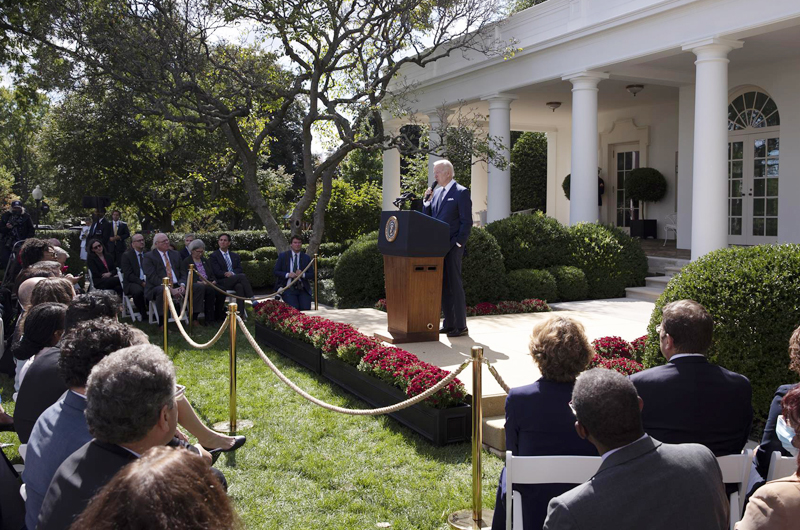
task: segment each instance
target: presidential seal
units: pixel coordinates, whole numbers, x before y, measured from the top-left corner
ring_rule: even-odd
[[[398,220],[396,216],[392,216],[388,218],[385,227],[385,237],[388,242],[394,242],[397,236],[398,230]]]

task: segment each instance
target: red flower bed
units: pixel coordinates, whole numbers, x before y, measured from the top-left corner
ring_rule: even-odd
[[[647,335],[644,335],[631,342],[632,350],[632,356],[636,361],[641,362],[643,358],[645,350]]]
[[[615,370],[625,375],[631,375],[643,370],[642,364],[632,358],[635,353],[635,348],[632,344],[617,336],[612,336],[608,337],[601,337],[591,342],[596,352],[588,368],[601,367]]]
[[[363,335],[352,326],[317,317],[311,317],[281,302],[268,300],[253,306],[259,322],[275,330],[312,344],[320,349],[326,357],[334,357],[401,389],[410,397],[420,394],[446,377],[449,372],[419,360],[415,355],[396,347],[383,345],[380,341]],[[466,392],[462,383],[457,378],[446,387],[426,399],[424,403],[437,408],[446,408],[466,403]]]

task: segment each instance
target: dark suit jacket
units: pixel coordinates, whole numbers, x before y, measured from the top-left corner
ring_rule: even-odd
[[[225,278],[225,274],[228,270],[227,264],[221,251],[218,249],[211,253],[209,257],[209,261],[213,270],[214,276],[219,279]],[[234,274],[244,273],[241,265],[241,260],[237,253],[229,251],[229,252]]]
[[[782,412],[782,407],[781,402],[783,398],[796,384],[788,384],[786,385],[781,385],[776,391],[771,404],[760,444],[756,450],[755,455],[757,470],[765,480],[767,475],[772,452],[779,451],[784,456],[790,456],[790,453],[784,449],[776,433],[776,429],[778,418]]]
[[[131,248],[122,255],[120,262],[120,268],[123,274],[123,288],[125,293],[129,294],[128,286],[132,284],[141,284],[139,263],[135,249]],[[144,264],[144,259],[147,253],[143,251],[142,262]]]
[[[156,289],[163,289],[162,284],[162,279],[169,276],[166,270],[165,265],[158,250],[154,250],[146,253],[143,260],[143,266],[146,277],[145,296],[148,299],[153,299]],[[179,284],[185,284],[186,279],[181,277],[180,268],[180,258],[178,252],[173,250],[167,251],[171,267],[174,272]]]
[[[87,237],[87,241],[88,241],[94,238],[99,239],[107,249],[108,236],[108,224],[105,218],[101,218],[97,223],[93,222],[90,227]],[[87,249],[87,253],[91,253],[89,249]]]
[[[740,453],[747,441],[753,417],[751,384],[746,377],[710,363],[702,356],[680,358],[663,365],[640,372],[630,377],[643,401],[642,419],[645,432],[667,444],[698,443],[706,446],[717,456]]]
[[[121,239],[112,243],[108,240],[113,236],[113,221],[107,221],[107,234],[104,234],[106,245],[106,249],[110,252],[116,254],[122,254],[127,248],[126,240],[130,237],[130,232],[127,224],[123,221],[119,221],[117,234]]]
[[[117,445],[94,440],[79,449],[61,464],[51,482],[44,499],[37,526],[38,530],[68,529],[76,517],[81,514],[95,493],[111,480],[115,474],[127,464],[136,459],[136,455]]]
[[[107,264],[107,268],[93,251],[88,251],[87,258],[87,266],[91,273],[94,281],[98,281],[104,273],[109,272],[113,275],[117,275],[116,268],[116,264],[113,253],[105,252],[104,257]]]
[[[647,437],[621,449],[606,458],[595,475],[587,482],[550,501],[547,518],[543,530],[571,530],[575,529],[610,530],[725,530],[728,526],[728,502],[723,488],[721,472],[714,456],[708,449],[697,444],[668,445]]]
[[[188,248],[185,247],[179,251],[179,254],[182,261],[189,257],[190,257],[190,253],[188,249]]]
[[[518,456],[567,455],[597,456],[597,450],[591,443],[580,438],[575,431],[575,419],[568,405],[571,399],[573,383],[560,383],[541,378],[533,384],[511,389],[506,400],[506,420],[505,429],[507,450]],[[523,518],[525,530],[540,529],[546,517],[548,504],[551,499],[573,488],[576,484],[548,484],[544,485],[519,485],[514,488],[523,495]],[[496,507],[492,528],[496,530],[505,530],[505,511]],[[500,485],[502,495],[506,495],[505,474],[504,468]]]
[[[470,190],[453,181],[453,185],[442,199],[437,213],[433,213],[433,203],[429,206],[423,208],[423,213],[433,217],[449,224],[450,228],[450,247],[453,247],[458,242],[462,247],[466,245],[472,225],[472,207],[470,195]]]
[[[290,263],[292,254],[291,250],[283,252],[279,255],[275,265],[274,272],[276,278],[275,291],[285,286],[288,280],[286,276],[290,271]],[[310,281],[313,276],[313,269],[309,268],[303,275],[300,282],[304,291],[311,295],[312,291]],[[311,262],[311,258],[304,252],[299,253],[299,265],[301,271]]]
[[[57,401],[66,392],[67,387],[60,375],[58,369],[58,363],[60,356],[60,347],[52,347],[38,354],[29,368],[27,373],[20,386],[14,412],[15,428],[21,443],[28,443],[30,435],[37,420],[43,412]]]

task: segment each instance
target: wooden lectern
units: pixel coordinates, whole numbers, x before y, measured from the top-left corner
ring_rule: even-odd
[[[388,334],[375,334],[376,338],[394,344],[398,343],[438,341],[443,273],[443,260],[450,248],[449,225],[417,211],[383,211],[381,218],[381,228],[379,232],[379,248],[383,254],[388,320]]]

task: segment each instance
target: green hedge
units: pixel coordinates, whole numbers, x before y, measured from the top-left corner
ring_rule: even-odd
[[[275,260],[267,261],[242,261],[242,267],[243,271],[248,278],[253,288],[272,288],[276,280],[274,274]]]
[[[556,299],[563,301],[586,300],[589,290],[585,273],[579,268],[572,266],[558,266],[548,269],[556,281],[558,294]]]
[[[470,232],[462,265],[462,277],[467,305],[474,305],[481,302],[495,302],[504,299],[506,292],[504,258],[496,239],[486,230],[479,228],[473,228]]]
[[[647,258],[639,243],[621,230],[613,227],[590,223],[581,223],[568,229],[571,236],[571,265],[576,266],[585,272],[589,289],[589,298],[593,299],[621,297],[625,296],[625,287],[644,285],[644,279],[647,273]]]
[[[246,261],[252,261],[255,259],[254,256],[254,251],[244,250],[237,250],[236,252],[239,256],[241,260],[241,261],[245,262]]]
[[[775,390],[779,385],[798,382],[798,375],[788,370],[788,341],[793,331],[800,323],[800,305],[797,300],[800,289],[800,244],[747,246],[714,251],[687,265],[668,285],[656,303],[648,329],[648,338],[643,361],[648,368],[664,362],[655,328],[660,322],[664,305],[675,300],[692,299],[702,304],[714,318],[714,335],[712,347],[707,355],[710,361],[747,376],[753,386],[753,402],[756,420],[756,432],[762,428]]]
[[[334,280],[335,292],[339,299],[339,307],[343,308],[362,307],[372,307],[377,300],[385,297],[383,258],[378,249],[378,233],[375,231],[356,240],[340,257],[334,269]]]
[[[546,270],[526,269],[520,269],[509,272],[507,276],[508,299],[514,301],[520,301],[533,298],[548,301],[554,301],[557,297],[557,284],[555,279],[551,273]]]
[[[542,212],[536,212],[531,215],[517,215],[488,224],[486,230],[495,237],[505,259],[505,266],[508,271],[519,269],[543,269],[554,266],[563,265],[570,265],[570,238],[568,230],[555,219],[547,217]]]

